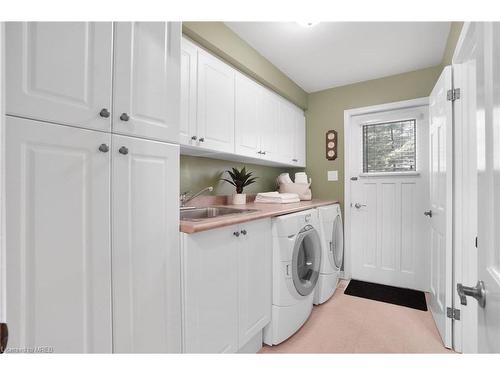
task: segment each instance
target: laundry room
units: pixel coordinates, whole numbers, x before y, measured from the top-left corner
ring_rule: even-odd
[[[443,9],[409,18],[406,11],[376,15],[374,3],[339,14],[323,3],[309,13],[292,1],[289,14],[272,5],[224,15],[222,6],[177,4],[124,7],[122,17],[104,0],[93,8],[88,1],[75,14],[27,7],[0,17],[0,363],[29,354],[101,354],[141,361],[135,354],[159,354],[155,360],[187,361],[191,358],[223,358],[258,364],[300,356],[356,354],[443,354],[428,358],[468,358],[467,354],[500,353],[500,243],[496,228],[500,225],[498,162],[499,148],[500,22],[467,20],[466,13],[452,14]],[[234,354],[220,357],[198,355]]]

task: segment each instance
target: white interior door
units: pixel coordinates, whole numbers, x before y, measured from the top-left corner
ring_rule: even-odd
[[[179,146],[123,136],[114,135],[112,151],[113,169],[112,179],[113,189],[112,212],[113,251],[113,343],[115,352],[171,353],[180,352],[181,347],[179,223],[178,208],[179,184]]]
[[[7,22],[6,27],[6,83],[9,94],[6,98],[6,113],[22,117],[106,131],[110,131],[110,125],[112,70],[112,22]]]
[[[180,27],[178,23],[173,22],[116,22],[115,27],[115,44],[113,106],[113,131],[117,133],[164,141],[176,142],[179,137],[180,38]]]
[[[453,161],[452,146],[453,142],[452,133],[453,120],[452,113],[452,101],[447,99],[447,93],[452,87],[452,69],[448,65],[443,71],[430,96],[429,108],[430,124],[429,138],[430,148],[430,209],[428,216],[431,226],[430,281],[430,308],[442,339],[446,347],[452,347],[452,320],[447,318],[447,307],[452,307],[452,186],[453,180],[452,169]]]
[[[428,106],[392,110],[389,104],[381,111],[352,117],[349,126],[350,135],[349,144],[349,166],[346,174],[350,180],[350,201],[346,203],[346,210],[351,210],[347,216],[350,220],[349,242],[352,278],[382,284],[421,290],[429,290],[428,273],[429,226],[422,212],[428,207]]]

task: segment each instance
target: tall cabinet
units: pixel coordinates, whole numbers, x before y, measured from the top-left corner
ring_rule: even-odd
[[[171,143],[178,140],[178,98],[180,51],[180,24],[160,22],[132,23],[8,23],[6,32],[7,120],[6,129],[7,305],[10,338],[8,347],[27,347],[48,346],[56,352],[179,352],[181,348],[180,263],[178,226],[179,146]]]

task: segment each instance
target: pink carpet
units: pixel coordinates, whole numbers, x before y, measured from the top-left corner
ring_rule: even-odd
[[[341,281],[333,297],[325,303],[314,308],[309,319],[297,333],[281,344],[276,346],[264,346],[259,353],[453,353],[447,349],[443,345],[430,311],[422,311],[367,299],[345,295],[343,291],[349,282]]]

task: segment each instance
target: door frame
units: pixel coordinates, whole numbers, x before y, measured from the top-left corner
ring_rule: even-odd
[[[461,311],[460,320],[454,320],[453,335],[454,351],[466,353],[477,353],[478,347],[477,337],[478,329],[477,303],[475,299],[469,298],[466,306],[461,305],[455,286],[458,282],[464,285],[475,285],[477,279],[477,254],[474,244],[477,233],[477,165],[476,130],[474,126],[468,126],[473,122],[476,115],[472,98],[476,88],[467,81],[466,68],[462,64],[471,47],[469,38],[481,24],[465,21],[452,59],[453,85],[461,90],[461,97],[453,103],[454,129],[454,218],[453,251],[454,255],[453,274],[453,307]]]
[[[414,99],[356,108],[344,110],[344,135],[343,139],[344,143],[344,227],[344,269],[343,278],[347,279],[351,279],[352,255],[350,247],[351,231],[351,213],[349,208],[351,201],[351,188],[349,175],[350,167],[351,137],[350,132],[353,122],[353,117],[357,116],[389,111],[394,110],[409,109],[417,107],[428,106],[429,102],[428,96]]]
[[[4,170],[5,172],[4,163],[5,158],[4,155],[5,150],[4,131],[4,124],[5,120],[4,111],[5,96],[4,94],[5,86],[4,71],[5,67],[4,50],[5,22],[0,22],[0,323],[6,323],[6,271],[5,238],[5,221],[4,198]]]

